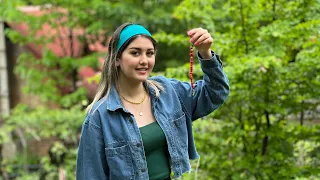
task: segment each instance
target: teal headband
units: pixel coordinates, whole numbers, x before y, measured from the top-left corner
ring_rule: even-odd
[[[117,51],[121,48],[124,43],[132,37],[136,35],[140,35],[142,34],[146,35],[151,36],[151,33],[146,29],[142,26],[141,25],[133,24],[134,25],[129,25],[126,27],[121,31],[119,40],[117,46]]]

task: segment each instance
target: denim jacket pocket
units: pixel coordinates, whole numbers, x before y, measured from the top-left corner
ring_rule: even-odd
[[[173,114],[172,119],[173,125],[175,132],[176,135],[179,140],[179,143],[182,148],[182,149],[187,150],[188,146],[188,132],[186,122],[186,117],[183,111],[178,111]]]
[[[108,166],[109,166],[110,172],[110,178],[111,180],[115,179],[123,179],[127,180],[128,179],[133,179],[133,168],[132,159],[130,155],[130,148],[128,144],[117,147],[109,147],[105,148],[106,157]]]

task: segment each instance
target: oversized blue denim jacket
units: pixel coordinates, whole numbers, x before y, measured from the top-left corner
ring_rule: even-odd
[[[133,115],[125,109],[122,104],[116,89],[112,87],[109,94],[95,104],[92,111],[88,113],[83,124],[81,137],[78,151],[76,176],[78,180],[125,180],[129,179],[136,180],[149,180],[144,149],[140,132]],[[223,71],[222,65],[218,55],[213,53],[213,57],[209,60],[202,60],[198,55],[204,75],[203,80],[200,80],[195,83],[195,93],[193,97],[190,83],[180,81],[173,79],[168,79],[162,76],[151,77],[151,79],[161,83],[165,90],[161,92],[159,97],[157,98],[153,89],[147,86],[151,97],[152,110],[155,118],[164,132],[167,142],[170,156],[171,168],[174,174],[174,179],[191,170],[189,159],[195,159],[199,157],[195,147],[192,131],[192,121],[209,114],[223,104],[229,93],[229,87],[228,80]]]

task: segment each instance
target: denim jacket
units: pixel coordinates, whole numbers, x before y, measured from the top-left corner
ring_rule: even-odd
[[[125,109],[115,87],[112,87],[108,96],[104,97],[93,106],[93,111],[87,114],[86,118],[83,124],[79,147],[78,151],[76,176],[78,180],[125,180],[129,179],[136,180],[149,180],[145,154],[139,129],[133,115]],[[167,141],[170,158],[171,168],[174,174],[174,178],[180,177],[184,173],[191,170],[189,159],[195,159],[199,157],[195,147],[192,131],[192,121],[207,115],[212,112],[224,103],[229,93],[228,79],[224,73],[219,56],[213,53],[213,57],[209,60],[204,60],[198,55],[204,75],[203,80],[200,80],[195,83],[195,92],[193,96],[190,83],[180,81],[173,79],[169,79],[162,76],[151,77],[151,79],[161,83],[164,88],[159,97],[156,97],[154,90],[146,85],[150,94],[153,114],[164,133]]]

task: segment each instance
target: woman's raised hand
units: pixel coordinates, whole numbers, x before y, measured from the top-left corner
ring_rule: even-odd
[[[206,57],[206,55],[211,55],[211,51],[210,48],[213,42],[213,39],[207,29],[199,28],[196,28],[189,30],[187,33],[190,38],[190,42],[196,47],[198,51],[201,55],[202,56]]]

